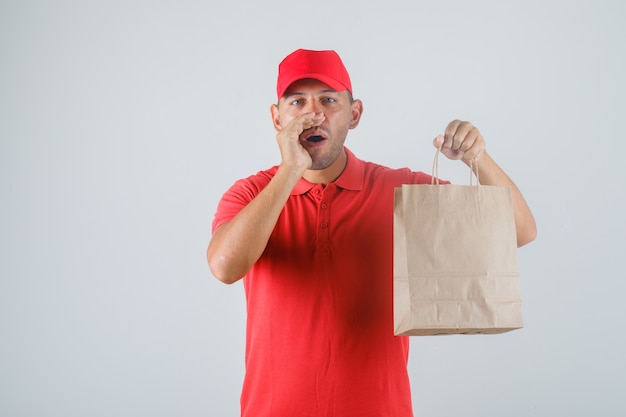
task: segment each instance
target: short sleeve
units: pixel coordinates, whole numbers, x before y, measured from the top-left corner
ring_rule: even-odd
[[[265,171],[250,177],[236,181],[223,195],[220,200],[212,223],[212,232],[214,233],[217,228],[233,219],[244,207],[252,201],[269,182],[271,178],[271,172]]]

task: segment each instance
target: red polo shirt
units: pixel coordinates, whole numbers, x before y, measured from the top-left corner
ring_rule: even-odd
[[[392,169],[358,159],[347,149],[347,167],[337,180],[324,186],[312,184],[303,179],[296,185],[280,216],[263,254],[244,279],[247,308],[246,372],[241,399],[242,417],[290,417],[294,416],[341,417],[407,417],[413,415],[407,366],[409,338],[393,336],[392,280],[393,258],[393,187],[411,183],[430,183],[430,175],[405,169]],[[212,230],[230,220],[266,186],[278,169],[274,167],[248,178],[237,181],[224,195],[218,206]]]

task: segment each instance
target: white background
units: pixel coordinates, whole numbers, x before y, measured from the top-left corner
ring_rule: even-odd
[[[539,239],[519,251],[526,328],[502,335],[412,338],[410,369],[416,416],[624,416],[626,287],[624,257],[626,170],[623,163],[626,110],[626,3],[619,1],[313,1],[0,1],[0,416],[236,416],[243,372],[245,307],[241,283],[226,287],[211,276],[204,257],[217,200],[233,181],[280,162],[268,108],[275,99],[276,67],[283,57],[296,48],[337,49],[351,73],[355,96],[365,101],[362,124],[348,136],[347,146],[361,158],[393,166],[429,171],[433,155],[431,141],[454,117],[473,121],[484,133],[490,153],[522,189],[537,219]],[[468,182],[467,167],[444,159],[439,174],[458,183]]]

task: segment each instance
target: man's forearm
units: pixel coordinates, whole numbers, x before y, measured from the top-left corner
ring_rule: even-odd
[[[488,154],[485,151],[480,157],[478,165],[480,183],[484,185],[491,185],[504,186],[508,187],[511,191],[515,220],[517,236],[517,243],[518,247],[528,243],[535,239],[537,233],[535,219],[522,194],[515,184]]]
[[[229,284],[235,282],[244,276],[259,258],[263,252],[280,214],[293,188],[302,176],[281,166],[267,186],[245,207],[230,221],[220,226],[214,233],[207,250],[207,259],[212,273],[221,281]]]

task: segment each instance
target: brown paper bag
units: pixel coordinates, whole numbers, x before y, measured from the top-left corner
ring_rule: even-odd
[[[394,202],[394,335],[416,335],[500,333],[523,327],[515,224],[510,190],[506,187],[473,185],[468,185],[404,185],[395,189]],[[437,151],[432,176],[437,177]]]

